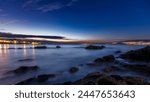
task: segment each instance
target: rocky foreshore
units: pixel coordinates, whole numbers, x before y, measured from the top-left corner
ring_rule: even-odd
[[[72,83],[70,84],[77,85],[147,85],[149,84],[147,80],[145,78],[139,77],[134,77],[128,76],[124,77],[117,75],[107,75],[103,73],[95,72],[96,73],[91,73],[89,74],[85,77],[79,80]]]
[[[145,46],[147,47],[141,48],[143,49],[133,50],[121,55],[121,58],[128,59],[128,60],[141,61],[145,61],[150,62],[150,46]]]

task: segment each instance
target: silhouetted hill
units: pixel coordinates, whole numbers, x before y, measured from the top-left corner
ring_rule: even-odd
[[[49,36],[35,35],[30,35],[18,34],[14,34],[2,32],[0,32],[0,37],[13,38],[44,38],[57,39],[64,39],[66,37],[58,36]]]

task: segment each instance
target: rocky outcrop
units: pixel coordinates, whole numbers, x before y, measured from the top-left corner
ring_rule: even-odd
[[[18,85],[27,85],[38,84],[42,82],[44,82],[51,78],[55,78],[56,75],[54,74],[45,74],[41,75],[38,75],[36,78],[36,76],[22,81],[15,84]]]
[[[22,66],[18,68],[12,71],[17,74],[29,72],[27,71],[35,71],[39,69],[39,67],[37,66]]]
[[[30,78],[17,83],[15,84],[18,85],[27,85],[31,84],[34,80],[36,80],[34,77],[32,78]]]
[[[141,48],[143,49],[133,50],[121,55],[121,58],[130,60],[139,61],[150,61],[150,46],[146,46],[148,47]]]
[[[95,61],[95,63],[108,62],[114,62],[115,61],[115,57],[113,55],[109,55],[107,56],[103,56],[105,57],[95,59],[94,63]]]
[[[128,76],[130,77],[124,77],[117,75],[110,75],[102,74],[98,72],[89,74],[85,77],[84,78],[72,83],[72,84],[79,85],[147,85],[149,84],[147,80],[145,78],[139,77],[134,77]]]
[[[33,61],[35,59],[32,59],[28,58],[30,59],[25,59],[17,60],[20,62],[29,61]]]
[[[138,72],[145,74],[150,75],[150,66],[145,64],[141,65],[143,64],[125,64],[122,66],[126,69]]]
[[[106,73],[110,73],[115,71],[119,71],[122,70],[120,67],[116,66],[108,66],[110,67],[106,67],[103,71]]]
[[[35,49],[47,49],[47,46],[37,46],[35,47],[33,48]]]
[[[79,68],[75,67],[73,67],[69,69],[70,74],[71,73],[75,73],[78,72]]]
[[[93,50],[104,49],[106,47],[104,46],[98,46],[94,45],[90,45],[84,48],[86,49]]]
[[[114,52],[116,53],[117,54],[123,53],[119,50]]]
[[[55,76],[55,74],[42,74],[44,75],[39,75],[37,76],[37,80],[41,82],[46,81],[50,78],[54,78]]]
[[[56,46],[57,49],[58,47],[58,49],[62,47],[60,46]]]

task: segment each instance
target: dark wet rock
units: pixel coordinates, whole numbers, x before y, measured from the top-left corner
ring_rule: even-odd
[[[132,50],[126,53],[121,55],[121,58],[130,60],[139,61],[150,61],[150,46],[146,46],[148,47],[145,47],[141,49],[136,50]]]
[[[28,79],[27,79],[16,84],[17,85],[28,85],[34,81],[35,80],[37,79],[33,78],[30,78]]]
[[[119,49],[118,51],[114,52],[117,54],[122,53]]]
[[[138,77],[134,77],[128,76],[130,77],[124,77],[117,75],[110,75],[102,74],[98,72],[94,73],[89,74],[85,77],[79,80],[72,83],[72,84],[79,85],[146,85],[150,84],[147,82],[149,81],[144,78]]]
[[[106,62],[114,62],[115,61],[115,57],[113,55],[109,55],[107,56],[103,56],[105,57],[95,59],[94,63],[95,62],[97,63]]]
[[[116,80],[115,78],[108,76],[104,76],[102,77],[97,80],[97,84],[100,85],[122,85],[126,84],[124,81],[120,80]]]
[[[141,65],[143,64],[125,64],[122,66],[126,69],[130,69],[129,70],[135,71],[146,74],[150,75],[150,66],[146,64]]]
[[[111,67],[108,67],[103,70],[105,73],[109,73],[114,71],[115,70]]]
[[[28,71],[35,71],[39,69],[39,67],[37,66],[22,66],[18,68],[13,71],[15,73],[24,73]]]
[[[73,83],[70,81],[66,82],[65,82],[61,85],[71,85]]]
[[[79,71],[79,68],[75,67],[73,67],[69,69],[70,74],[71,73],[75,73]]]
[[[122,70],[120,67],[116,66],[108,66],[110,67],[106,67],[103,71],[106,73],[110,73],[116,71]]]
[[[105,56],[104,55],[103,60],[107,62],[108,60],[108,62],[112,62],[115,61],[115,57],[112,55],[107,55],[109,56]]]
[[[37,47],[33,47],[36,49],[47,49],[47,46],[35,46]]]
[[[90,45],[84,48],[86,49],[93,50],[104,49],[106,47],[104,46],[98,46],[94,45]]]
[[[101,77],[103,75],[101,73],[97,72],[93,73],[88,74],[86,77],[85,77],[81,79],[74,82],[72,83],[75,85],[89,85],[89,83],[92,83],[92,85],[96,85],[98,83],[95,82],[97,78]]]
[[[53,78],[57,75],[53,74],[42,74],[44,75],[39,75],[37,76],[37,80],[41,82],[46,81],[50,78]]]
[[[91,79],[95,79],[104,75],[105,74],[103,74],[99,72],[94,72],[89,74],[85,77],[87,77]]]
[[[16,49],[12,47],[10,48],[7,49]]]
[[[125,77],[124,79],[128,85],[148,85],[149,84],[147,80],[145,78],[139,77]]]
[[[28,61],[33,61],[35,59],[29,59],[31,58],[28,59],[24,59],[18,60],[19,62]]]
[[[37,77],[33,77],[22,81],[16,84],[17,85],[32,85],[34,83],[35,84],[47,81],[49,78],[54,78],[55,76],[55,74],[44,74],[42,75],[38,75]]]
[[[119,75],[110,75],[111,77],[116,79],[117,80],[124,80],[122,79],[124,78]]]
[[[22,48],[16,48],[19,49],[24,49]]]
[[[62,47],[60,46],[56,46],[57,49],[58,47],[58,49]]]

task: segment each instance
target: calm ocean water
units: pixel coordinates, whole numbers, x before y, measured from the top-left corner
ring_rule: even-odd
[[[52,73],[57,75],[56,78],[50,79],[47,83],[53,84],[54,83],[60,83],[68,81],[74,81],[83,77],[88,74],[88,73],[97,71],[101,71],[104,66],[96,67],[92,67],[86,66],[86,63],[92,62],[96,58],[111,54],[118,56],[115,52],[116,51],[120,50],[123,52],[127,52],[127,51],[141,48],[144,46],[132,45],[113,45],[105,44],[106,48],[102,50],[87,50],[83,48],[86,45],[62,45],[61,44],[62,48],[58,49],[53,48],[57,45],[45,45],[52,48],[47,49],[0,49],[0,84],[14,84],[26,79],[42,74],[48,74]],[[19,75],[17,75],[13,73],[9,73],[9,71],[13,70],[21,66],[33,66],[36,65],[40,67],[40,70]],[[75,67],[73,66],[79,67],[80,71],[74,74],[70,74],[68,71],[70,67]],[[6,46],[13,47],[17,48],[21,47],[25,48],[32,47],[32,45],[8,45]],[[133,73],[127,72],[119,72],[115,74],[129,75],[133,75]],[[35,59],[31,61],[24,61],[20,62],[17,60],[21,60],[22,59]]]

